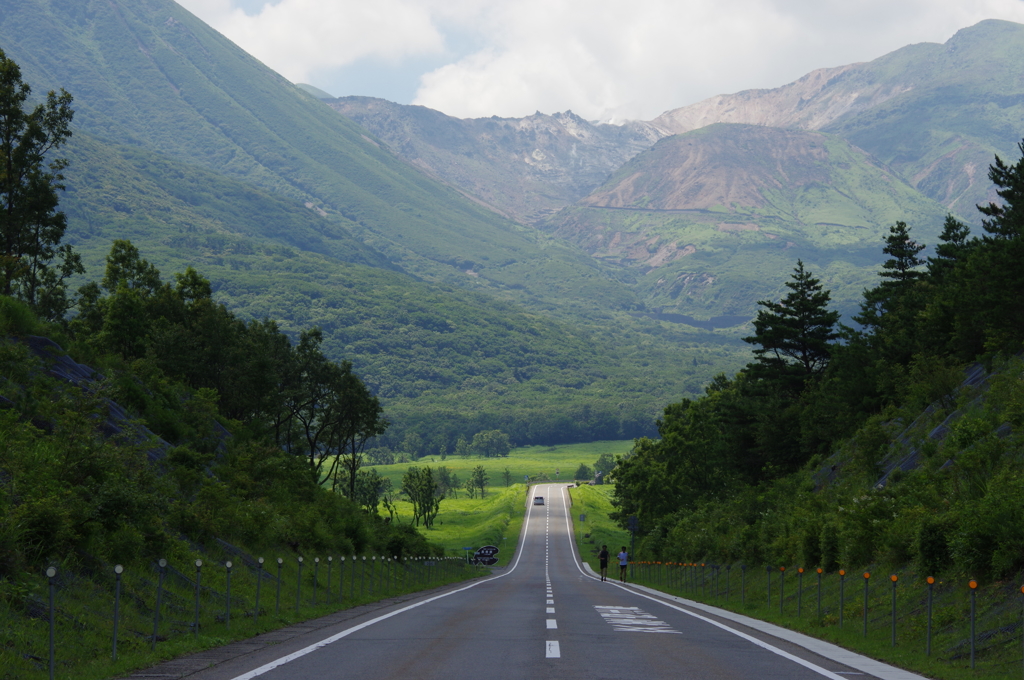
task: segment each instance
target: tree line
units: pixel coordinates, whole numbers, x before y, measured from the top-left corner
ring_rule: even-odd
[[[792,564],[802,557],[807,565],[918,559],[931,566],[941,557],[977,574],[1005,574],[1024,565],[1024,552],[999,548],[1000,542],[1024,548],[1024,536],[1007,534],[1006,521],[1024,516],[1023,503],[1009,492],[1024,479],[1021,451],[1016,440],[995,434],[1001,425],[1021,427],[1021,377],[1015,356],[1024,344],[1024,160],[1009,165],[997,156],[988,173],[1002,201],[978,207],[984,217],[979,235],[950,214],[931,256],[904,222],[893,224],[883,245],[884,260],[877,285],[865,291],[853,328],[842,324],[819,280],[798,260],[783,299],[762,301],[749,338],[755,358],[732,378],[720,375],[707,386],[703,396],[668,405],[658,423],[659,439],[640,438],[615,469],[615,518],[623,524],[636,515],[650,554],[669,559],[743,559]],[[964,365],[978,361],[995,373],[984,393],[962,385]],[[920,452],[919,469],[882,476],[881,460]],[[932,431],[948,417],[951,434],[939,439]]]

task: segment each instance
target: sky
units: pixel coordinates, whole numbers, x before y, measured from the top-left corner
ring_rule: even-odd
[[[695,103],[714,95],[784,85],[815,69],[871,60],[910,43],[946,41],[958,30],[990,17],[1024,23],[1024,0],[501,0],[177,0],[184,7],[290,81],[309,83],[335,96],[363,95],[430,107],[456,117],[513,117],[570,110],[590,120],[652,119],[664,111]]]

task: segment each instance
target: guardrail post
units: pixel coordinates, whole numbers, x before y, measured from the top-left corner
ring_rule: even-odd
[[[931,576],[927,576],[927,620],[926,643],[926,655],[930,657],[931,649],[932,630],[933,590],[933,586],[936,580]]]
[[[839,570],[840,580],[840,595],[839,618],[839,626],[842,630],[844,619],[844,588],[846,571],[842,569]]]
[[[896,595],[896,586],[898,578],[896,574],[892,574],[890,577],[892,584],[892,614],[891,637],[891,643],[892,647],[896,647],[896,610],[897,606]]]
[[[822,591],[822,577],[823,569],[820,567],[816,569],[817,577],[817,618],[820,620],[822,617],[821,607]]]
[[[313,596],[312,603],[314,607],[317,605],[317,596],[318,574],[320,559],[319,557],[315,557],[314,560],[315,567],[314,568],[313,591]]]
[[[195,560],[196,574],[195,596],[194,609],[194,636],[198,639],[200,612],[200,587],[202,562],[200,558]]]
[[[55,671],[55,583],[54,579],[57,573],[57,569],[51,565],[45,572],[48,579],[49,607],[49,679],[53,680]]]
[[[258,563],[257,583],[254,618],[254,623],[258,623],[258,619],[260,611],[260,602],[261,586],[263,566],[265,561],[263,557],[259,557],[257,561]]]
[[[798,571],[798,618],[802,617],[801,616],[802,608],[802,576],[804,572],[804,568],[799,566]]]
[[[327,559],[328,567],[328,571],[326,583],[326,589],[325,602],[329,603],[331,599],[331,586],[332,576],[333,556],[328,555]]]
[[[780,616],[784,616],[784,586],[785,566],[781,567],[780,568]]]
[[[121,589],[121,575],[123,571],[123,566],[119,564],[114,566],[115,578],[115,596],[114,611],[113,632],[112,661],[117,662],[117,649],[119,622],[119,608]]]
[[[225,563],[226,571],[226,616],[225,620],[226,624],[226,629],[230,630],[231,595],[230,587],[232,563],[230,560]]]
[[[863,575],[864,579],[864,593],[863,598],[864,602],[863,609],[863,636],[866,637],[867,633],[869,597],[869,585],[870,573],[865,571]]]
[[[296,596],[296,607],[295,605],[296,615],[298,615],[300,610],[301,588],[301,578],[303,562],[304,560],[302,556],[297,556],[298,570]]]
[[[277,572],[276,603],[275,615],[280,617],[280,597],[281,591],[283,558],[278,557],[277,560],[278,567]]]
[[[159,620],[162,597],[163,584],[165,576],[167,563],[166,559],[161,558],[158,562],[159,572],[156,599],[156,604],[154,614],[154,620],[153,633],[151,643],[151,651],[154,651],[157,637],[158,636]]]
[[[975,659],[976,631],[975,627],[976,621],[976,597],[977,581],[973,579],[969,580],[970,594],[970,661],[971,669],[975,669]]]

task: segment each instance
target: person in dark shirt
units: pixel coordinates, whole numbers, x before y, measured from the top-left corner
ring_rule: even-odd
[[[602,545],[598,555],[599,559],[601,581],[607,581],[607,574],[609,554],[607,547],[607,545]]]

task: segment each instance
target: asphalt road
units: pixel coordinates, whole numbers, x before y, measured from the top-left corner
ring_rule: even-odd
[[[601,582],[583,569],[574,548],[565,484],[537,486],[532,494],[545,496],[545,506],[529,505],[517,557],[509,568],[493,577],[390,609],[380,610],[317,633],[317,639],[297,640],[225,662],[191,677],[197,680],[315,680],[336,679],[355,680],[485,678],[496,680],[545,678],[600,680],[681,678],[809,680],[874,677],[741,625],[644,594],[615,582],[617,571],[613,563],[609,582]],[[613,556],[619,546],[609,546]]]

